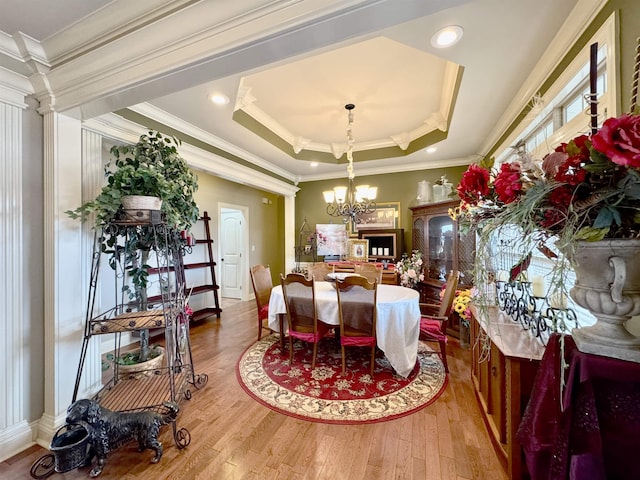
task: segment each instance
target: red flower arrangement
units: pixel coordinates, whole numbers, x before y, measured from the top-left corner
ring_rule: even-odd
[[[489,184],[490,178],[490,174],[488,170],[472,163],[465,173],[460,183],[457,188],[458,193],[463,202],[470,204],[477,204],[489,196],[490,192],[490,188]]]
[[[589,136],[581,135],[559,146],[541,162],[535,162],[523,155],[519,161],[502,164],[497,172],[492,171],[493,164],[470,165],[457,188],[462,201],[460,206],[452,215],[473,222],[489,217],[494,224],[514,224],[520,226],[525,235],[537,233],[544,237],[557,236],[565,243],[577,240],[597,241],[605,238],[640,238],[640,115],[626,114],[619,117],[607,119],[599,131]]]

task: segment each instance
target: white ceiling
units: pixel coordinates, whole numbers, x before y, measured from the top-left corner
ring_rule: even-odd
[[[249,86],[266,125],[279,128],[279,134],[327,145],[345,143],[347,118],[344,108],[345,103],[356,103],[354,127],[356,174],[422,169],[465,164],[483,156],[501,132],[495,130],[506,121],[501,117],[578,0],[424,0],[434,13],[362,35],[341,32],[342,41],[326,46],[324,39],[310,38],[304,53],[281,60],[274,64],[254,62],[255,68],[178,90],[156,98],[139,98],[141,102],[179,118],[190,125],[236,146],[250,158],[257,158],[304,181],[343,176],[346,168],[339,161],[322,158],[319,166],[311,167],[314,151],[306,151],[303,159],[290,148],[279,148],[233,119],[240,86]],[[1,31],[10,34],[20,31],[38,40],[44,40],[81,19],[96,8],[122,8],[123,3],[100,0],[2,0]],[[437,124],[446,130],[447,138],[435,144],[437,152],[428,155],[424,149],[408,154],[397,147],[388,158],[364,161],[358,152],[367,141],[371,144],[407,133],[434,116],[434,112],[447,112],[446,97],[452,94],[453,82],[444,74],[445,64],[461,66],[462,74],[458,92],[454,91],[449,123]],[[441,27],[452,24],[464,27],[464,35],[460,43],[447,50],[434,49],[429,38]],[[219,108],[207,100],[211,93],[223,93],[232,99],[229,104]],[[237,8],[237,2],[210,0],[221,8]],[[153,0],[136,0],[138,10]],[[391,0],[401,10],[404,0]],[[273,3],[253,1],[253,5]],[[356,31],[367,31],[359,25]]]

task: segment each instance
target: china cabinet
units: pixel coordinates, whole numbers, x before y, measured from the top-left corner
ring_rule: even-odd
[[[448,211],[459,205],[459,199],[442,202],[432,203],[411,207],[412,215],[412,250],[418,250],[423,254],[425,279],[418,284],[421,302],[428,303],[439,303],[439,293],[449,271],[456,270],[460,272],[460,288],[469,288],[473,282],[473,269],[475,257],[475,236],[473,232],[465,233],[460,232],[457,222],[449,216]],[[452,316],[450,323],[450,333],[457,337],[459,330],[459,324],[456,316]]]

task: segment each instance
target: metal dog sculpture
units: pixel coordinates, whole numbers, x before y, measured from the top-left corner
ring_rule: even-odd
[[[164,402],[164,406],[170,411],[164,415],[151,411],[133,412],[114,412],[100,406],[96,400],[83,399],[75,402],[69,406],[66,419],[67,424],[79,424],[85,426],[89,432],[91,449],[87,459],[87,465],[95,455],[97,463],[90,473],[90,477],[96,477],[102,472],[108,455],[111,451],[120,447],[132,440],[138,440],[139,450],[152,449],[156,453],[150,463],[156,463],[162,458],[163,448],[158,439],[159,431],[161,426],[175,421],[179,409],[178,405],[172,402]]]

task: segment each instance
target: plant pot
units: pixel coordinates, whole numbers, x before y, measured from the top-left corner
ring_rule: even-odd
[[[631,317],[640,314],[640,265],[637,260],[640,256],[640,240],[632,239],[613,239],[596,242],[579,242],[573,260],[575,265],[576,283],[570,294],[575,302],[592,313],[598,319],[594,325],[573,329],[572,334],[578,348],[582,352],[596,354],[640,363],[640,338],[631,334],[624,325]]]
[[[128,210],[160,210],[162,205],[162,199],[154,196],[132,195],[126,195],[121,198],[122,208]]]
[[[157,370],[163,367],[164,353],[164,348],[160,347],[156,347],[162,352],[159,355],[147,361],[129,365],[117,364],[118,378],[120,379],[137,379],[154,375]]]
[[[460,343],[460,347],[464,349],[469,349],[470,347],[470,327],[462,322],[460,322],[460,335],[459,339]]]

